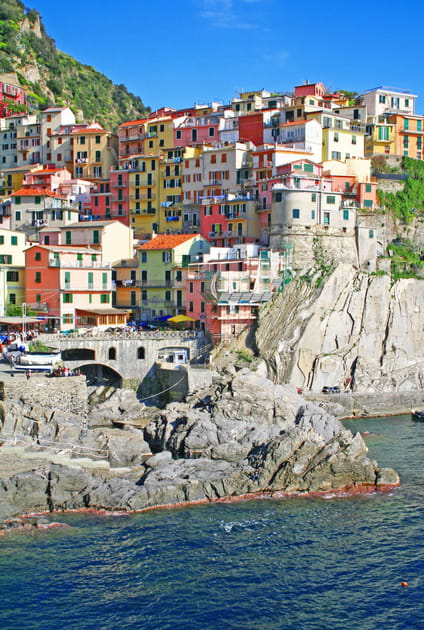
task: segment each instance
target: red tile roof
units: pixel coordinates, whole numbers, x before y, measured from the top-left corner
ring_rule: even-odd
[[[199,236],[199,234],[160,234],[138,248],[142,250],[150,250],[171,249],[195,237]]]
[[[14,197],[17,196],[23,196],[21,197],[30,196],[45,196],[63,199],[66,199],[66,197],[41,188],[22,188],[10,194]]]

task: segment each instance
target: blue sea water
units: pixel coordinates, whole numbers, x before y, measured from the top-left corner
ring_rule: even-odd
[[[115,629],[171,630],[215,629],[250,630],[305,629],[336,629],[387,630],[424,628],[424,557],[423,534],[424,479],[423,462],[424,423],[414,422],[407,416],[352,421],[345,424],[354,431],[372,432],[366,439],[371,454],[381,465],[394,467],[400,473],[402,485],[392,492],[346,498],[304,498],[280,500],[259,500],[230,504],[218,504],[116,517],[70,514],[60,518],[72,527],[22,535],[12,534],[0,540],[0,630]]]

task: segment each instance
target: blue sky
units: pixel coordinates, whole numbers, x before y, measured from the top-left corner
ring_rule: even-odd
[[[264,0],[122,0],[73,0],[65,5],[53,0],[24,0],[27,7],[36,9],[41,15],[48,34],[55,40],[58,48],[102,72],[116,83],[122,83],[153,109],[163,106],[176,108],[214,101],[228,102],[242,90],[262,89],[285,92],[307,80],[311,82],[321,81],[331,90],[346,89],[360,92],[383,84],[408,89],[422,97],[417,100],[416,113],[424,114],[424,93],[421,67],[423,34],[424,4],[419,0],[406,0],[401,4],[388,0],[371,0],[367,4],[360,2]]]

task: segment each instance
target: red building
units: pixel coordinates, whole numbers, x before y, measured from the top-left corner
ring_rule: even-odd
[[[25,109],[25,92],[21,87],[0,81],[0,118],[11,116],[24,113]],[[18,105],[23,105],[21,110]]]

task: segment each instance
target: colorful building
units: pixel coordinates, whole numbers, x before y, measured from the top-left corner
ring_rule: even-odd
[[[20,306],[25,299],[25,256],[24,251],[27,245],[25,234],[0,227],[0,316],[4,315],[8,307]]]
[[[209,252],[209,244],[200,234],[160,234],[138,248],[137,252],[139,261],[141,294],[140,313],[140,320],[151,321],[159,317],[171,316],[186,313],[185,295],[186,277],[189,264],[202,258],[203,254]]]
[[[98,250],[89,247],[33,245],[25,251],[26,283],[25,300],[29,308],[46,318],[49,328],[62,330],[90,326],[113,326],[126,323],[127,314],[112,307],[112,276],[110,263],[104,262]]]

